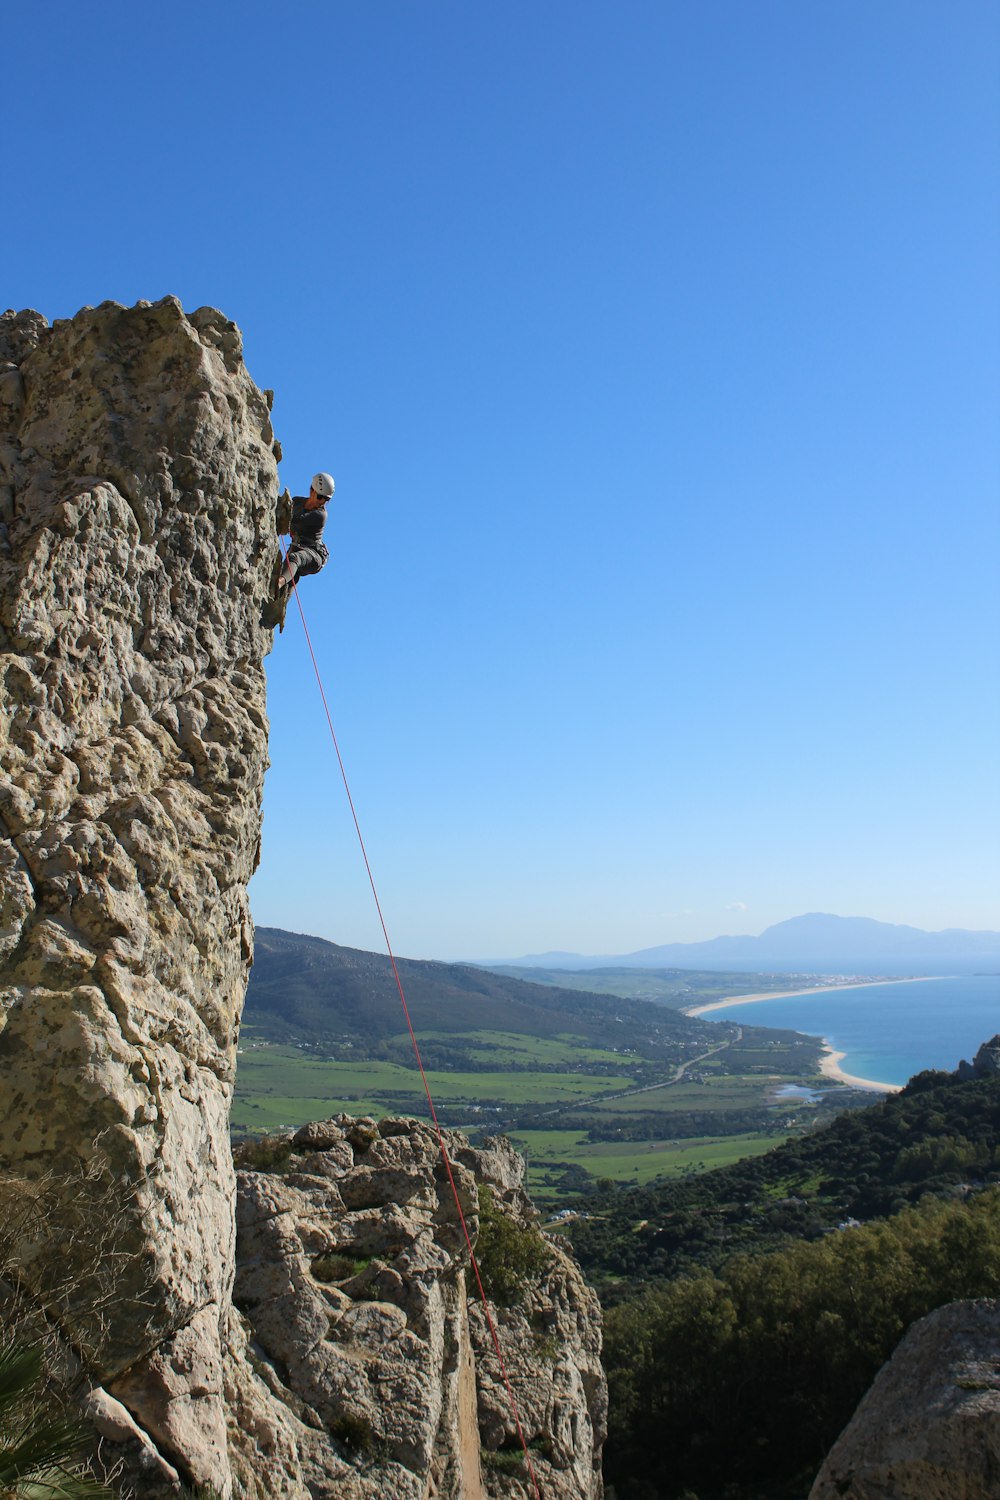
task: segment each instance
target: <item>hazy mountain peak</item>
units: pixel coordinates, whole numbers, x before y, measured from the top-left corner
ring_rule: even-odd
[[[896,975],[964,972],[1000,964],[1000,932],[957,929],[930,932],[908,925],[883,922],[869,917],[846,917],[811,911],[769,926],[759,935],[723,935],[706,941],[660,945],[623,955],[586,956],[558,953],[506,961],[507,965],[561,967],[569,970],[608,967],[740,969],[762,972],[891,974]]]

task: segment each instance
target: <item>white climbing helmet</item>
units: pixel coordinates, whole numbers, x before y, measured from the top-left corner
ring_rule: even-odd
[[[319,472],[312,477],[311,487],[319,496],[325,499],[332,497],[335,491],[335,484],[331,475],[325,472]]]

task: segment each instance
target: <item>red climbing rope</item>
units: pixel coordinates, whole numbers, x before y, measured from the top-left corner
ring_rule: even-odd
[[[511,1410],[531,1480],[536,1500],[543,1500],[522,1426],[514,1393],[502,1352],[496,1327],[484,1289],[480,1272],[454,1176],[442,1128],[440,1124],[421,1056],[402,982],[392,947],[335,730],[322,679],[295,580],[291,584],[302,623],[305,637],[351,813],[415,1056],[438,1140],[439,1149],[447,1174],[485,1315],[509,1400]],[[282,543],[283,563],[288,559]]]

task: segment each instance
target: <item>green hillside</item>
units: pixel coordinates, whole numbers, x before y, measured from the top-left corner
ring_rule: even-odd
[[[649,1059],[677,1057],[687,1047],[719,1038],[718,1028],[644,1003],[570,989],[556,989],[470,966],[399,958],[398,967],[415,1028],[458,1037],[471,1032],[491,1031],[554,1039],[568,1033],[592,1045],[625,1047],[640,1044]],[[318,938],[261,927],[256,932],[254,961],[243,1020],[257,1036],[276,1042],[307,1042],[315,1046],[349,1043],[358,1055],[391,1056],[397,1049],[392,1042],[406,1026],[388,957],[345,947]]]

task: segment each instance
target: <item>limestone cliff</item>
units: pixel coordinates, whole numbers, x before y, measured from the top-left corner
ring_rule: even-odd
[[[507,1449],[511,1436],[476,1310],[466,1312],[462,1253],[440,1184],[433,1143],[420,1127],[327,1126],[292,1177],[246,1173],[241,1188],[240,1312],[234,1307],[236,1183],[228,1132],[237,1032],[253,947],[246,888],[258,858],[267,730],[262,662],[272,636],[259,623],[275,560],[276,451],[267,402],[243,366],[239,330],[211,308],[188,315],[173,298],[128,308],[110,302],[49,326],[33,311],[0,317],[0,1252],[0,1323],[16,1315],[44,1329],[57,1377],[85,1406],[128,1492],[149,1497],[177,1493],[182,1482],[257,1500],[325,1496],[526,1495],[509,1455],[478,1475],[479,1452]],[[599,1496],[603,1408],[596,1306],[570,1262],[554,1254],[551,1271],[500,1324],[551,1499]],[[498,1181],[507,1213],[526,1215],[512,1163],[500,1149],[478,1157],[458,1145],[459,1169],[471,1209],[473,1177]],[[317,1256],[330,1250],[373,1257],[372,1291],[318,1273]]]
[[[950,1304],[936,1310],[913,1326],[883,1369],[829,1455],[811,1491],[809,1500],[994,1500],[1000,1491],[1000,1302],[983,1300]]]
[[[0,1154],[7,1174],[47,1182],[47,1233],[19,1246],[21,1274],[43,1300],[67,1254],[79,1266],[79,1293],[54,1310],[71,1346],[167,1454],[176,1453],[195,1478],[226,1473],[220,1351],[232,1286],[234,1177],[227,1133],[236,1036],[253,946],[245,886],[257,862],[267,734],[260,603],[273,561],[277,472],[267,403],[244,370],[239,330],[211,308],[187,316],[171,298],[129,309],[108,303],[48,328],[36,313],[0,319],[0,541],[0,714]],[[119,1186],[119,1296],[94,1315],[87,1270],[101,1259],[110,1183]],[[78,1168],[102,1199],[102,1213],[79,1205]],[[73,1182],[61,1195],[53,1172]]]

